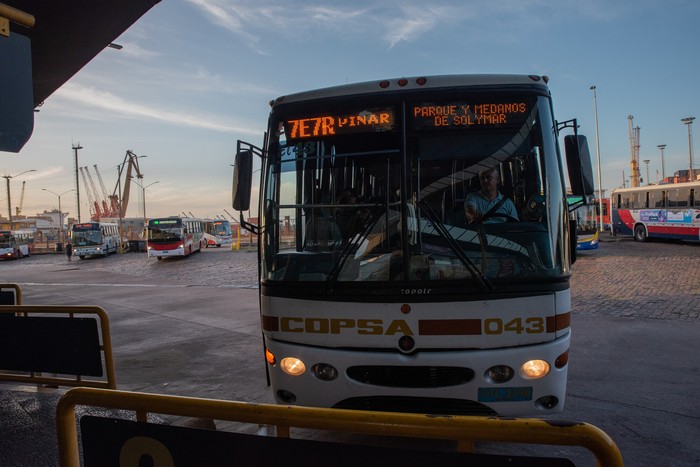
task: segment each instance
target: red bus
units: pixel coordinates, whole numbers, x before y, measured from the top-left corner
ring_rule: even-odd
[[[34,250],[34,234],[32,231],[22,230],[16,230],[12,231],[0,231],[0,259],[18,259],[31,254]]]
[[[204,237],[204,222],[199,219],[184,217],[151,218],[148,223],[148,232],[147,245],[148,257],[155,257],[159,260],[164,257],[183,256],[187,256],[192,253],[200,251],[206,247],[206,241]]]
[[[617,189],[612,191],[612,221],[615,232],[624,235],[633,235],[636,241],[644,241],[648,238],[661,238],[694,241],[700,241],[700,181]]]

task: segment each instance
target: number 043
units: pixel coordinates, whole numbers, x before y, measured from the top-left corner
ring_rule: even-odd
[[[507,333],[513,333],[520,334],[525,333],[532,334],[545,333],[545,320],[541,317],[531,317],[523,320],[522,318],[515,318],[506,322],[499,318],[489,318],[484,320],[484,334],[491,335]]]

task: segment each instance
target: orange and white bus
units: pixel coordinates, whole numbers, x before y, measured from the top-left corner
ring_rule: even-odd
[[[165,257],[188,256],[193,253],[200,251],[207,246],[204,237],[204,222],[200,219],[174,216],[165,218],[156,218],[148,220],[148,228],[147,247],[148,257],[155,257],[159,260]]]
[[[700,241],[700,181],[614,189],[611,195],[613,228],[617,234],[626,235],[633,235],[636,241],[644,241],[648,238],[673,239],[688,241]]]
[[[0,231],[0,259],[19,259],[25,256],[30,256],[34,250],[34,232],[25,230],[14,230],[12,231]]]
[[[564,167],[557,137],[565,126],[575,131],[564,138],[572,195],[593,195],[592,171],[585,137],[576,134],[576,121],[556,122],[546,77],[513,75],[456,75],[396,79],[352,84],[289,95],[273,100],[263,148],[239,140],[234,167],[233,208],[239,211],[242,226],[259,234],[261,320],[269,379],[277,403],[324,407],[451,414],[546,415],[564,409],[570,340],[571,300],[569,281],[576,252],[575,220],[569,220]],[[500,193],[511,200],[518,217],[498,210],[499,200],[477,222],[467,223],[464,200],[479,194],[483,180],[491,187],[497,170]],[[242,216],[250,207],[253,166],[262,163],[257,226]]]

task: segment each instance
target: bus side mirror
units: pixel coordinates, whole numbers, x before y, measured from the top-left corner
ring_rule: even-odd
[[[232,207],[238,211],[245,211],[249,210],[252,185],[253,152],[248,149],[244,150],[240,150],[236,155],[234,165],[232,194],[233,192]]]
[[[567,135],[564,139],[567,165],[572,194],[579,196],[589,196],[595,193],[593,173],[588,145],[586,136],[581,135]]]

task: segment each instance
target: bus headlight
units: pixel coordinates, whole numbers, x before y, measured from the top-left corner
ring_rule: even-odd
[[[531,360],[521,365],[520,372],[523,377],[527,379],[538,379],[543,377],[548,374],[550,369],[550,365],[546,361],[542,360]]]
[[[298,376],[303,374],[306,370],[305,364],[300,359],[293,357],[284,357],[280,362],[280,368],[286,373],[293,376]]]

